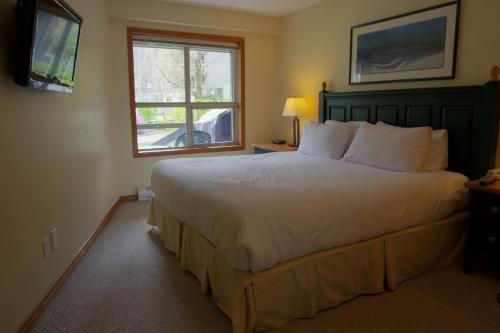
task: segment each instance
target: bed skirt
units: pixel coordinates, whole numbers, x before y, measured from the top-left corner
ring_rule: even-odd
[[[384,281],[390,290],[394,290],[398,284],[404,280],[452,263],[462,252],[465,241],[467,212],[461,212],[435,223],[414,227],[351,245],[318,252],[282,263],[270,269],[256,273],[238,271],[227,264],[211,243],[192,227],[175,219],[168,211],[153,199],[151,205],[148,223],[159,228],[161,237],[166,248],[176,254],[182,268],[194,274],[201,284],[201,291],[207,294],[210,290],[215,303],[231,318],[234,333],[247,332],[281,326],[292,319],[308,317],[312,317],[320,310],[330,308],[359,295],[380,293],[384,291]]]

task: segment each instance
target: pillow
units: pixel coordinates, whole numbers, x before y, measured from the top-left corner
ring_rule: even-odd
[[[354,128],[354,135],[355,135],[362,123],[363,124],[370,124],[370,125],[372,124],[366,121],[353,121],[343,122],[335,120],[328,120],[324,123],[327,124],[348,124],[352,125]]]
[[[327,124],[351,124],[357,127],[358,129],[361,124],[369,123],[366,121],[355,121],[343,122],[335,120],[328,120],[324,123]]]
[[[429,151],[432,129],[429,127],[406,128],[388,125],[379,122],[377,125],[366,124],[362,124],[359,129],[343,159],[347,161],[394,171],[407,172],[416,172],[420,171]]]
[[[447,130],[443,129],[439,129],[441,130],[432,131],[431,138],[431,142],[428,155],[427,155],[422,168],[423,171],[441,171],[445,170],[448,166],[448,136]],[[391,126],[380,121],[376,124],[379,125]]]
[[[441,171],[445,170],[448,166],[448,132],[444,129],[432,131],[432,137],[429,152],[426,158],[422,169],[426,171]]]
[[[340,159],[353,139],[355,132],[354,126],[347,124],[325,124],[314,122],[309,122],[305,124],[303,135],[298,150],[301,154],[327,158]]]

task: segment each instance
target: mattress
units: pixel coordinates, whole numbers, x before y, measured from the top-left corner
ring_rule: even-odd
[[[185,158],[160,161],[154,165],[152,173],[152,185],[156,200],[176,218],[191,226],[212,243],[230,266],[241,271],[259,272],[291,259],[338,246],[352,244],[409,227],[434,222],[451,215],[465,206],[468,193],[463,185],[467,178],[460,174],[449,172],[402,173],[369,167],[337,160],[313,157],[294,152],[205,158]]]

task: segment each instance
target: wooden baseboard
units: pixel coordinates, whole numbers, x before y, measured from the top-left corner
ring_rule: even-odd
[[[53,298],[58,290],[60,289],[70,274],[75,268],[80,260],[92,245],[99,235],[111,220],[121,204],[138,200],[138,194],[133,195],[121,196],[115,203],[100,223],[95,231],[79,250],[74,258],[46,295],[21,327],[18,332],[23,333],[28,332],[31,327]]]
[[[138,194],[134,194],[134,195],[121,196],[118,201],[120,204],[130,202],[138,201]]]

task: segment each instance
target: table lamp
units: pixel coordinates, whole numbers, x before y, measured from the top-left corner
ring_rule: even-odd
[[[285,106],[283,112],[282,116],[289,117],[293,117],[293,142],[288,145],[294,147],[299,147],[300,137],[300,125],[298,117],[305,114],[306,110],[306,103],[304,98],[292,97],[294,98],[287,98]]]

